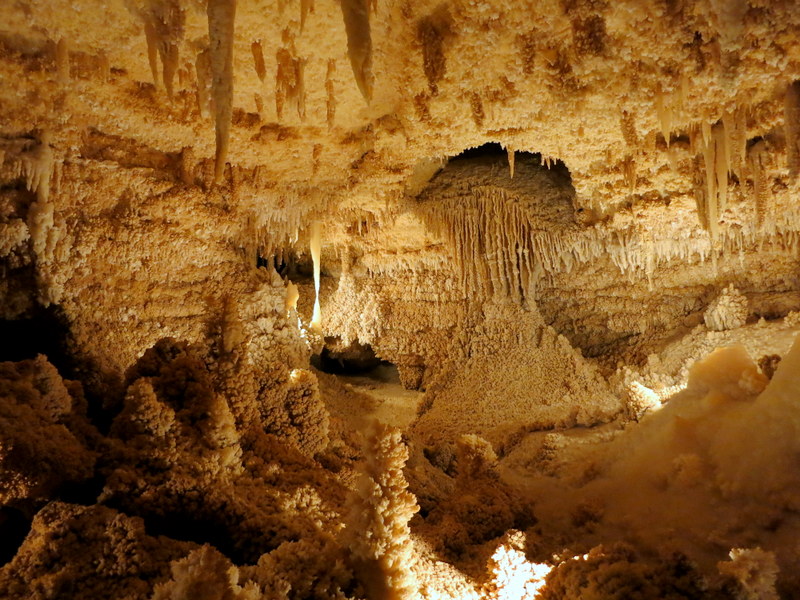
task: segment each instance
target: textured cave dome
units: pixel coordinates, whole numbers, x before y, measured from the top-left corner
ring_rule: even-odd
[[[793,598],[798,596],[800,385],[800,8],[794,0],[452,0],[17,0],[0,6],[0,544],[0,598],[255,599]]]

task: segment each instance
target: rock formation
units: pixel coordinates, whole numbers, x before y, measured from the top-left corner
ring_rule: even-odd
[[[0,437],[0,598],[322,598],[791,598],[800,595],[797,449],[800,341],[800,8],[793,0],[482,0],[278,0],[272,3],[241,0],[17,0],[0,7]]]

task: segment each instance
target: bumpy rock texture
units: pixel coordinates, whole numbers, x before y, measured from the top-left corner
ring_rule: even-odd
[[[0,596],[12,598],[632,598],[796,597],[800,494],[792,462],[797,453],[800,298],[800,8],[790,0],[485,0],[277,0],[113,0],[109,1],[17,0],[0,7],[0,362],[0,485]]]

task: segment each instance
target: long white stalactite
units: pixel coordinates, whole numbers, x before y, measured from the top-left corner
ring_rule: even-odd
[[[233,91],[233,49],[236,0],[209,0],[207,10],[210,44],[212,83],[212,96],[214,103],[216,148],[215,167],[215,181],[219,183],[224,173],[229,144],[232,113]]]
[[[320,285],[321,244],[321,225],[319,221],[314,221],[311,226],[310,250],[313,264],[313,273],[315,292],[315,299],[311,324],[311,328],[315,331],[321,331],[321,312],[319,299]]]
[[[373,86],[372,59],[372,45],[370,23],[370,17],[368,0],[342,0],[341,6],[347,37],[348,54],[357,86],[368,103],[372,99]]]

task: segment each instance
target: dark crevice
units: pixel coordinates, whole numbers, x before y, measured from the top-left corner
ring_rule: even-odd
[[[142,518],[146,535],[153,537],[163,536],[173,540],[213,546],[237,565],[255,564],[261,555],[274,549],[275,545],[270,544],[269,532],[257,530],[246,520],[245,515],[224,501],[222,503],[204,500],[201,489],[193,489],[180,492],[162,490],[155,505],[138,506],[129,499],[113,498],[100,504],[131,517]]]
[[[457,163],[461,161],[480,159],[494,161],[501,161],[506,165],[509,159],[508,149],[498,142],[489,142],[479,146],[468,148],[449,159],[448,163]],[[564,185],[573,186],[570,172],[564,161],[551,157],[549,165],[545,163],[545,157],[540,153],[535,153],[517,150],[515,154],[515,161],[520,165],[527,163],[537,165],[546,169],[552,173],[564,177]]]
[[[92,478],[78,482],[66,482],[57,489],[54,496],[63,501],[72,504],[78,504],[88,506],[96,504],[98,498],[102,492],[106,481],[104,477],[96,473]]]
[[[14,362],[36,358],[37,354],[44,354],[64,377],[73,374],[75,366],[67,351],[66,344],[69,332],[66,320],[57,307],[44,308],[37,306],[27,318],[8,320],[0,320],[0,362],[10,361]]]
[[[195,518],[186,513],[176,513],[163,515],[136,515],[144,518],[145,530],[147,534],[154,537],[163,536],[176,540],[196,543],[201,545],[210,544],[237,564],[252,562],[253,556],[246,556],[240,551],[234,547],[231,532],[222,524],[209,519],[201,519]]]
[[[37,304],[24,318],[0,320],[0,362],[16,362],[35,359],[37,355],[44,355],[57,370],[63,379],[80,381],[88,406],[88,419],[102,432],[106,432],[116,411],[109,412],[108,408],[120,403],[124,390],[116,374],[103,372],[95,365],[89,361],[74,357],[69,350],[70,330],[66,319],[60,307],[52,306],[45,308]]]
[[[305,281],[309,281],[313,279],[313,265],[310,253],[298,253],[293,247],[282,249],[271,255],[269,254],[262,255],[260,252],[256,254],[256,268],[274,269],[282,278],[291,280],[296,283]]]
[[[356,341],[343,349],[337,338],[326,338],[326,345],[319,354],[312,356],[311,363],[318,370],[327,373],[337,375],[366,375],[381,365],[390,366],[392,364],[382,360],[376,356],[370,345],[363,345]]]
[[[507,151],[500,143],[494,142],[489,142],[476,147],[466,149],[459,154],[451,158],[450,161],[479,158],[492,157],[507,159]]]
[[[32,519],[27,517],[22,511],[9,507],[4,507],[0,509],[0,566],[4,566],[14,558],[31,529]]]

